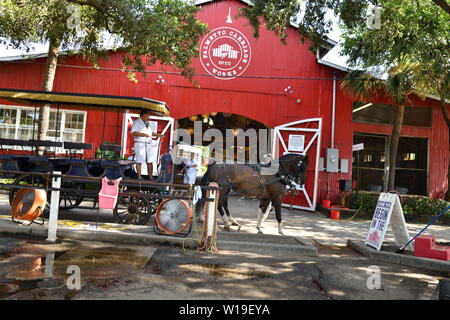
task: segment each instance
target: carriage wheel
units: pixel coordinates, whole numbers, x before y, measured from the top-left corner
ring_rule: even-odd
[[[66,182],[62,184],[61,188],[72,189],[71,191],[61,192],[60,199],[60,205],[59,203],[60,208],[68,210],[78,207],[84,199],[84,197],[78,194],[77,195],[77,190],[79,190],[83,189],[83,184],[78,183]]]
[[[154,215],[155,214],[158,207],[162,201],[162,199],[160,198],[155,198],[151,196],[154,195],[161,195],[161,191],[159,190],[152,190],[147,193],[149,202],[150,202],[150,215]]]
[[[143,225],[147,223],[151,215],[151,204],[149,200],[145,196],[139,197],[135,196],[123,195],[118,197],[117,204],[113,211],[114,216],[117,222],[122,224],[126,224]]]
[[[20,176],[14,180],[13,184],[18,185],[38,186],[41,187],[50,187],[50,182],[48,178],[42,175],[34,176],[30,174],[25,174]],[[43,217],[48,218],[50,209],[51,193],[50,191],[47,191],[47,202],[44,210],[42,214]],[[21,188],[19,187],[12,187],[9,192],[9,202],[12,207],[14,199],[17,193]]]
[[[166,233],[173,234],[180,233],[186,229],[190,225],[192,217],[192,213],[190,208],[187,202],[183,200],[175,199],[166,199],[159,205],[156,211],[156,222],[159,229]]]

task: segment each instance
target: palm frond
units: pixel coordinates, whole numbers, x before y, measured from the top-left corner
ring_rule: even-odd
[[[374,77],[365,71],[363,70],[356,70],[348,73],[345,78],[341,82],[341,87],[346,94],[354,98],[361,99],[366,99],[370,98],[379,91],[384,90],[385,86],[385,82],[378,78]]]

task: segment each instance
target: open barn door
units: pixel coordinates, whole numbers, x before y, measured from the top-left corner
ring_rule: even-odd
[[[172,144],[174,129],[174,118],[168,117],[150,116],[150,123],[153,132],[155,132],[165,135],[162,137],[153,138],[152,144],[153,150],[155,154],[161,155],[169,151],[169,148]],[[131,133],[131,128],[133,121],[139,117],[139,113],[130,113],[126,112],[124,118],[122,137],[122,148],[121,155],[127,157],[133,156],[134,139]],[[161,157],[157,157],[156,163],[153,164],[153,175],[157,176]],[[147,167],[146,164],[142,166],[142,174],[147,176]]]
[[[308,165],[306,177],[306,181],[304,186],[298,186],[298,195],[292,196],[286,196],[283,200],[283,206],[292,206],[293,208],[314,211],[316,207],[319,169],[319,162],[321,138],[322,118],[312,118],[293,122],[278,126],[274,128],[273,133],[272,155],[280,157],[288,153],[296,153],[308,156]]]

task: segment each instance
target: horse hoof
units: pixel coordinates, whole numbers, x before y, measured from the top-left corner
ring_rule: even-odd
[[[258,229],[258,233],[257,231],[258,234],[263,234],[263,232],[262,231]]]
[[[232,221],[232,226],[240,226],[239,223],[235,220]]]
[[[230,226],[224,226],[224,229],[229,232],[231,232],[231,230]]]

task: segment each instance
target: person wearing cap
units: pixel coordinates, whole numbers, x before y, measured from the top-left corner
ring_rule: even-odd
[[[142,164],[145,163],[147,164],[147,168],[149,179],[153,179],[153,163],[156,159],[156,155],[154,155],[152,148],[152,136],[161,137],[164,135],[156,133],[153,133],[149,122],[150,115],[150,111],[145,109],[140,112],[140,117],[133,121],[131,129],[131,133],[134,137],[134,147],[136,166],[136,171],[139,179],[143,179],[141,175],[142,169]]]

